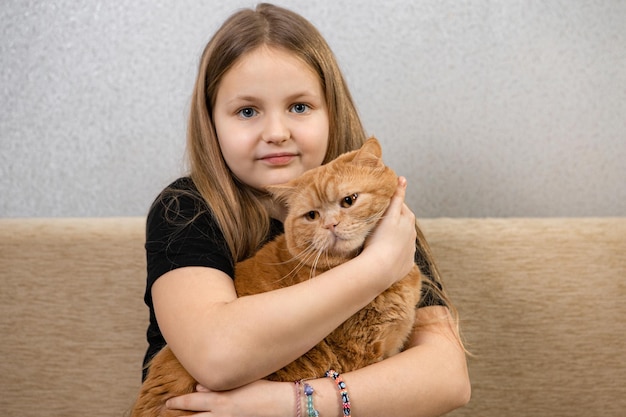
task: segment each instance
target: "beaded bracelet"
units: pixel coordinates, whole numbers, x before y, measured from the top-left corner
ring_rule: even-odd
[[[343,414],[346,417],[351,417],[351,406],[346,384],[345,383],[339,373],[331,369],[326,372],[325,376],[333,379],[335,382],[340,392],[342,402]]]
[[[307,411],[308,417],[319,417],[319,412],[314,408],[313,403],[313,396],[314,390],[312,386],[307,383],[304,383],[304,392],[307,398]]]

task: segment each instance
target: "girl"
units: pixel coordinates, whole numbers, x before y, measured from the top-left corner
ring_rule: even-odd
[[[168,400],[167,408],[195,411],[218,416],[301,416],[310,397],[322,417],[343,416],[341,399],[332,377],[306,381],[315,391],[309,398],[294,390],[294,384],[265,381],[261,379],[302,355],[339,325],[408,272],[415,258],[430,281],[415,317],[424,325],[415,329],[409,349],[380,363],[341,376],[349,389],[352,412],[360,417],[394,415],[430,416],[443,414],[468,402],[470,391],[464,351],[457,334],[454,309],[441,288],[438,273],[422,235],[415,229],[415,217],[404,203],[406,181],[402,178],[386,214],[358,257],[305,283],[275,291],[238,299],[233,286],[234,263],[252,255],[264,242],[281,232],[284,209],[272,203],[263,191],[263,186],[285,182],[350,150],[360,147],[366,136],[331,50],[316,29],[300,15],[265,3],[255,9],[237,12],[217,31],[203,53],[192,101],[188,130],[190,176],[173,182],[157,199],[148,214],[146,243],[148,272],[145,300],[150,309],[146,363],[167,342],[181,363],[199,383],[198,392]]]

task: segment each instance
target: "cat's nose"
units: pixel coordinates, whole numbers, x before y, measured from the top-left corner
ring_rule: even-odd
[[[334,231],[336,227],[339,224],[334,222],[325,223],[324,228],[325,228],[331,231]]]

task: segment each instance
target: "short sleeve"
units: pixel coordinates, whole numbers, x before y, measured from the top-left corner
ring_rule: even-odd
[[[169,271],[182,267],[193,266],[212,267],[234,277],[234,263],[221,231],[211,212],[206,206],[195,190],[190,179],[185,178],[177,181],[165,190],[152,206],[147,217],[146,228],[146,241],[145,246],[146,252],[147,270],[146,303],[151,306],[151,287],[158,278]]]

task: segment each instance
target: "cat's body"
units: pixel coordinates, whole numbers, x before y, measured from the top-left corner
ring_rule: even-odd
[[[382,164],[380,147],[376,139],[371,139],[359,150],[348,153],[321,167],[308,171],[298,178],[284,185],[268,187],[274,196],[287,204],[288,214],[285,223],[285,233],[266,245],[251,258],[237,264],[235,272],[235,286],[239,297],[278,289],[312,279],[317,275],[356,256],[362,248],[365,240],[385,211],[397,186],[397,178],[394,172]],[[421,275],[416,265],[409,274],[377,297],[369,304],[346,321],[303,356],[266,378],[271,380],[290,381],[323,376],[324,372],[332,368],[340,372],[347,372],[372,364],[401,351],[413,329],[415,309],[420,297]],[[153,358],[148,375],[132,413],[133,417],[169,416],[163,405],[169,397],[195,391],[196,382],[182,367],[169,348],[167,346]]]

